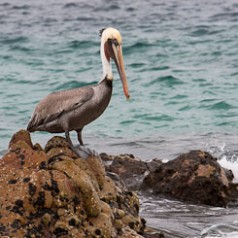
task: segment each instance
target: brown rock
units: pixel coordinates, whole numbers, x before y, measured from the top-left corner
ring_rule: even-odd
[[[14,135],[10,143],[9,150],[0,161],[0,191],[4,191],[0,197],[0,237],[6,236],[22,238],[25,237],[49,237],[53,238],[60,237],[73,237],[77,238],[86,237],[103,237],[107,238],[122,237],[141,237],[138,233],[142,233],[144,229],[144,221],[138,216],[139,206],[139,201],[136,194],[127,190],[125,187],[118,187],[114,181],[106,175],[105,168],[100,158],[94,156],[90,156],[85,160],[77,157],[70,149],[64,138],[60,137],[53,137],[47,144],[44,152],[39,144],[33,146],[28,132],[22,130]]]
[[[230,202],[232,198],[231,180],[232,176],[227,176],[226,172],[219,164],[216,159],[206,152],[197,150],[198,151],[192,151],[186,154],[181,155],[175,159],[163,164],[157,169],[146,176],[141,187],[142,190],[152,190],[153,194],[162,194],[171,196],[175,198],[191,201],[194,203],[199,203],[214,206],[227,206],[228,202]]]
[[[30,133],[24,130],[22,130],[18,131],[18,132],[14,134],[9,143],[9,147],[10,149],[11,145],[15,144],[19,141],[23,141],[31,147],[29,148],[33,148],[33,145],[31,140]]]
[[[106,162],[110,161],[112,162],[108,165],[106,167],[107,172],[112,173],[119,175],[119,177],[128,188],[135,190],[137,190],[142,182],[145,175],[145,174],[159,166],[161,162],[157,160],[154,160],[150,162],[145,162],[137,158],[130,154],[126,154],[115,156],[107,155],[104,153],[99,156],[102,156],[103,161],[107,161]]]

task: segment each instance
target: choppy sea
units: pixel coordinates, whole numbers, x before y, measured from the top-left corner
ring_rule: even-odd
[[[102,71],[99,50],[100,41],[99,30],[106,27],[111,26],[119,29],[123,37],[123,49],[125,65],[131,96],[130,102],[125,100],[119,78],[114,66],[114,91],[110,105],[102,116],[84,129],[83,134],[86,144],[100,152],[116,153],[132,153],[144,160],[152,159],[156,157],[165,160],[174,159],[179,153],[194,149],[205,149],[217,157],[222,165],[232,169],[238,181],[238,55],[238,0],[198,0],[133,0],[89,0],[43,0],[39,1],[21,0],[0,0],[0,154],[3,154],[13,133],[26,127],[37,102],[51,92],[97,83],[102,78]],[[141,197],[141,212],[148,220],[148,225],[179,237],[238,237],[238,209],[214,208],[190,205],[162,198],[147,198]],[[32,135],[34,142],[45,143],[53,135],[37,132]]]

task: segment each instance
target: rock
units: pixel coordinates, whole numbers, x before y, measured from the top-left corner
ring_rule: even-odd
[[[27,144],[32,148],[33,148],[33,145],[31,140],[30,133],[24,130],[22,130],[18,131],[18,132],[14,134],[9,143],[9,147],[10,149],[13,144],[17,144],[18,141],[23,141]]]
[[[14,135],[10,143],[8,152],[3,157],[0,161],[0,189],[1,193],[0,200],[0,237],[6,236],[22,238],[25,237],[50,237],[54,238],[59,237],[75,238],[88,237],[122,238],[136,237],[140,238],[144,232],[145,222],[139,215],[139,200],[136,193],[128,190],[125,186],[120,186],[107,176],[104,165],[99,157],[91,156],[84,160],[76,156],[70,149],[64,138],[60,137],[54,137],[46,144],[44,152],[39,144],[33,146],[29,133],[23,130]]]
[[[116,156],[108,155],[105,153],[100,154],[100,155],[102,159],[106,164],[106,169],[108,173],[114,173],[118,175],[119,175],[119,177],[127,187],[133,190],[137,190],[140,186],[146,174],[155,169],[162,163],[160,160],[153,160],[150,162],[145,162],[137,158],[136,158],[131,154],[124,154]]]
[[[190,201],[197,204],[198,203],[213,206],[220,206],[224,207],[228,205],[228,203],[232,201],[238,197],[237,189],[238,185],[232,184],[232,179],[231,170],[229,173],[220,166],[216,159],[206,152],[197,150],[179,156],[175,159],[163,164],[144,178],[141,188],[142,191],[146,191],[150,190],[154,194],[161,194],[170,196],[179,199]]]

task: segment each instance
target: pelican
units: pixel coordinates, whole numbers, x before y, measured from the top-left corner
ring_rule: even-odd
[[[69,134],[70,131],[76,131],[78,136],[79,146],[81,150],[84,145],[82,137],[82,131],[85,126],[99,117],[107,107],[110,101],[112,93],[113,79],[111,60],[114,60],[122,83],[124,93],[127,99],[129,99],[129,91],[124,67],[124,63],[122,51],[122,38],[120,33],[117,29],[109,27],[101,30],[100,32],[101,40],[100,52],[101,56],[103,71],[103,77],[97,84],[61,91],[51,93],[40,101],[36,107],[26,129],[30,132],[39,131],[46,131],[52,133],[65,133],[66,139],[70,147],[77,155],[82,156],[75,147],[74,147]]]

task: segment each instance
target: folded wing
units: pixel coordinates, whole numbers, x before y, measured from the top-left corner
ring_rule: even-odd
[[[33,114],[27,127],[27,130],[31,132],[37,130],[38,127],[55,120],[55,119],[59,117],[64,113],[66,113],[76,109],[77,108],[81,106],[92,98],[94,92],[92,87],[88,86],[87,87],[83,87],[65,91],[55,92],[50,94],[42,100],[39,103],[36,107],[36,108]]]

